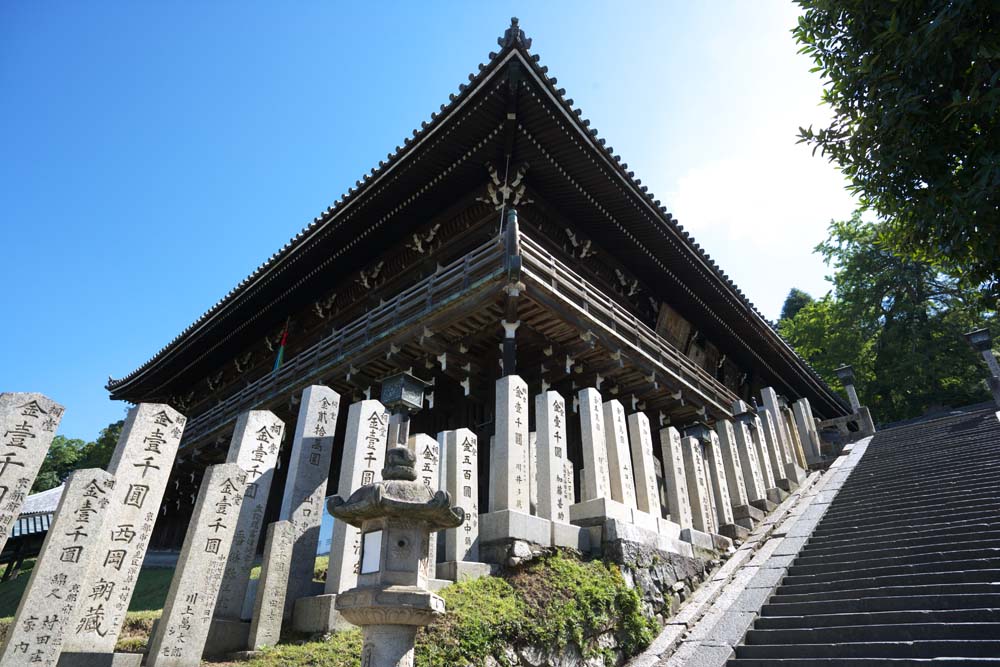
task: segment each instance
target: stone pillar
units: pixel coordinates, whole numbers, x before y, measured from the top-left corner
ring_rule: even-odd
[[[253,651],[277,644],[280,636],[287,583],[295,533],[294,526],[288,521],[277,521],[268,526],[264,553],[255,601],[247,648]]]
[[[750,505],[746,483],[745,470],[746,462],[741,461],[740,450],[736,440],[736,432],[733,422],[728,420],[721,420],[716,422],[716,433],[719,438],[719,443],[726,475],[730,498],[733,508],[733,516],[736,524],[751,531],[757,522],[763,519],[764,515],[759,509]],[[742,428],[741,424],[737,425]]]
[[[649,420],[644,413],[638,412],[628,416],[628,427],[631,443],[631,454],[637,495],[636,499],[639,510],[657,519],[662,518],[658,488],[655,469],[655,460]]]
[[[167,596],[162,615],[150,640],[146,667],[195,667],[200,664],[220,586],[239,517],[238,509],[245,490],[247,475],[237,463],[225,463],[206,468],[182,549]]]
[[[443,531],[445,550],[444,562],[438,563],[436,568],[438,578],[453,581],[466,580],[489,574],[489,566],[480,562],[478,486],[478,443],[476,435],[470,430],[464,428],[438,433],[438,444],[445,464],[444,487],[454,503],[465,511],[466,519],[461,526]]]
[[[771,511],[770,502],[767,497],[764,479],[760,469],[755,447],[748,426],[742,421],[738,421],[734,424],[735,442],[743,469],[744,482],[747,495],[751,505],[763,511]]]
[[[23,665],[55,665],[61,650],[65,633],[72,630],[68,620],[74,609],[73,602],[82,596],[80,584],[93,557],[95,537],[103,530],[114,482],[114,477],[99,468],[74,471],[65,484],[60,501],[13,619],[8,628],[0,654],[0,667],[19,667]],[[108,601],[114,593],[113,589],[100,588],[97,600]]]
[[[698,424],[686,430],[686,434],[694,437],[699,440],[704,454],[706,470],[710,488],[715,501],[716,533],[734,539],[745,539],[748,534],[747,529],[735,523],[733,504],[729,492],[729,486],[719,438],[716,432],[710,429],[705,424]]]
[[[302,395],[279,518],[292,522],[296,532],[285,600],[285,617],[290,615],[297,599],[312,595],[316,590],[313,579],[320,527],[332,453],[333,441],[340,405],[340,395],[329,387],[314,385],[307,388]]]
[[[578,395],[584,470],[581,494],[581,502],[604,498],[611,498],[611,491],[603,408],[600,394],[596,389],[588,388],[580,391]]]
[[[258,543],[280,445],[284,430],[284,423],[269,411],[250,411],[240,415],[233,434],[226,462],[237,463],[247,476],[247,481],[242,502],[237,510],[238,516],[233,542],[216,603],[215,613],[217,617],[229,619],[240,619]]]
[[[342,459],[337,494],[346,498],[360,487],[380,480],[385,456],[389,417],[389,413],[380,401],[374,400],[364,400],[350,405],[348,413]],[[357,583],[360,549],[360,534],[357,529],[342,522],[335,520],[332,534],[328,573],[324,589],[325,594],[336,594],[354,587]]]
[[[537,475],[538,471],[537,448],[537,433],[533,431],[528,433],[528,438],[529,484],[529,505],[531,514],[538,515],[537,507],[538,497],[538,479]]]
[[[662,455],[664,466],[664,476],[668,510],[672,521],[680,525],[681,529],[690,529],[693,525],[692,507],[690,502],[680,434],[675,427],[667,427],[660,430]]]
[[[761,473],[766,491],[776,487],[772,462],[772,453],[769,449],[759,417],[751,412],[737,418],[745,423],[749,429],[751,440]]]
[[[440,469],[441,451],[437,440],[429,435],[425,434],[416,434],[410,437],[407,445],[416,458],[416,464],[417,480],[429,488],[435,491],[440,488],[440,482],[441,474]],[[429,538],[429,562],[431,566],[431,574],[435,574],[437,561],[437,533],[430,533]],[[355,580],[352,586],[356,584]]]
[[[492,512],[510,510],[529,513],[529,492],[528,475],[530,471],[528,460],[528,403],[527,385],[518,375],[508,375],[499,379],[496,384],[495,445],[491,453],[491,469],[495,471],[491,478],[494,483]]]
[[[801,398],[793,404],[792,408],[796,426],[802,443],[806,459],[809,464],[817,463],[822,460],[822,455],[819,438],[812,413],[810,404],[807,398]]]
[[[565,475],[565,402],[557,392],[551,391],[535,396],[535,414],[537,433],[538,492],[537,515],[543,518],[565,524],[569,523],[569,507],[565,505],[564,496],[560,494],[560,479]]]
[[[528,445],[529,414],[527,384],[517,375],[508,375],[499,379],[496,384],[495,435],[490,454],[490,496],[492,500],[491,512],[480,516],[479,532],[481,557],[488,562],[505,562],[510,549],[518,549],[518,541],[545,547],[551,546],[551,525],[549,521],[530,514],[530,470]]]
[[[798,477],[789,475],[789,464],[795,462],[790,450],[783,451],[776,429],[770,414],[765,410],[760,410],[755,420],[755,424],[762,436],[762,440],[767,444],[767,450],[771,458],[771,463],[776,485],[788,493],[798,486],[799,482]]]
[[[782,409],[782,416],[784,420],[786,433],[788,433],[790,437],[789,445],[793,454],[793,459],[797,464],[801,462],[802,466],[808,466],[808,459],[802,442],[798,436],[794,415],[792,410],[788,405],[783,402]],[[862,412],[866,409],[862,408]]]
[[[0,452],[0,552],[6,543],[13,525],[20,513],[24,500],[28,495],[55,434],[65,409],[40,393],[0,393],[0,443],[4,447]]]
[[[693,527],[697,530],[707,534],[717,533],[717,529],[708,477],[706,473],[701,443],[696,438],[686,437],[681,439],[681,447],[684,463],[689,499],[691,506]]]
[[[603,404],[604,427],[610,477],[611,498],[633,510],[637,508],[635,485],[632,469],[631,456],[628,439],[626,417],[623,406],[618,400],[612,399]]]
[[[763,409],[770,413],[780,442],[782,450],[791,450],[791,444],[790,435],[787,431],[786,425],[782,416],[781,407],[781,403],[774,389],[770,387],[766,387],[761,390],[761,395],[764,404]],[[804,460],[800,464],[805,465]]]
[[[165,404],[140,404],[130,410],[107,471],[116,479],[107,509],[104,528],[94,541],[86,576],[80,582],[81,595],[71,622],[72,633],[64,639],[62,665],[91,664],[93,654],[112,654],[119,636],[143,560],[186,421],[184,417]],[[92,597],[99,591],[110,591],[110,598],[100,599]]]
[[[630,497],[633,501],[631,506],[617,500],[629,485],[624,483],[625,475],[616,465],[616,470],[611,471],[609,445],[615,449],[615,462],[629,456],[627,448],[619,453],[617,438],[620,437],[615,423],[606,423],[606,415],[610,416],[615,410],[606,411],[599,392],[593,388],[585,388],[578,393],[578,399],[583,455],[582,486],[579,502],[570,507],[570,519],[573,524],[583,526],[603,526],[608,518],[628,523],[633,521],[634,499],[634,484]],[[628,481],[632,478],[629,470]]]

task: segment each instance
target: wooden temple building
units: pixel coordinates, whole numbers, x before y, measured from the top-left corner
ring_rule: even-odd
[[[664,425],[731,418],[734,400],[749,401],[768,385],[791,401],[806,397],[820,420],[842,417],[851,412],[642,183],[585,118],[541,63],[515,19],[490,55],[447,102],[329,208],[141,367],[107,384],[112,400],[168,403],[189,417],[152,545],[180,545],[205,466],[223,461],[237,416],[248,409],[269,409],[293,426],[302,390],[312,384],[327,384],[348,401],[379,397],[380,379],[405,369],[429,382],[426,407],[413,417],[411,431],[433,433],[446,429],[471,427],[485,444],[493,433],[494,383],[502,375],[517,371],[534,394],[551,387],[571,402],[579,389],[589,386]],[[286,441],[265,521],[276,519],[289,453]],[[580,457],[578,420],[569,420],[569,458]],[[287,331],[284,363],[274,370],[279,343]],[[479,479],[488,479],[489,456],[481,455]],[[334,450],[331,479],[338,479],[340,453]]]

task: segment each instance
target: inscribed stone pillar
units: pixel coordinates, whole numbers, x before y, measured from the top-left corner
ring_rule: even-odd
[[[290,616],[296,599],[312,595],[314,587],[312,582],[333,446],[333,438],[339,413],[340,397],[333,389],[320,385],[314,385],[307,388],[302,394],[279,519],[291,521],[296,531],[285,601],[285,617]]]
[[[529,432],[528,439],[529,446],[528,450],[529,468],[529,502],[530,512],[537,516],[538,482],[537,474],[538,472],[537,449],[537,432]]]
[[[81,596],[80,584],[94,551],[94,538],[103,530],[114,482],[113,476],[100,469],[84,469],[73,472],[65,484],[54,518],[50,526],[13,620],[8,627],[0,657],[0,667],[18,667],[31,664],[56,665],[74,607],[73,603]],[[114,590],[97,590],[101,599],[110,598]]]
[[[707,441],[703,442],[710,484],[714,497],[717,522],[717,527],[720,528],[734,523],[733,506],[729,492],[727,476],[719,438],[716,432],[706,429]]]
[[[737,421],[734,426],[736,448],[742,464],[745,487],[748,499],[751,503],[767,499],[765,482],[759,466],[754,444],[747,425],[741,421]]]
[[[351,405],[348,412],[337,495],[345,499],[360,487],[380,480],[386,452],[389,415],[382,403],[376,400],[364,400]],[[324,589],[326,593],[336,594],[355,587],[360,565],[360,531],[342,521],[336,520],[333,527],[327,577]]]
[[[535,396],[536,446],[538,469],[538,498],[536,515],[549,520],[569,524],[569,505],[566,501],[565,476],[566,465],[565,450],[566,434],[565,411],[565,401],[558,392],[550,391]]]
[[[575,473],[574,466],[571,460],[567,457],[564,461],[564,474],[562,480],[562,488],[561,486],[563,500],[566,507],[572,505],[576,502],[575,483]]]
[[[791,452],[783,449],[777,434],[774,423],[769,412],[765,410],[758,413],[755,423],[758,427],[758,431],[761,435],[762,442],[766,444],[766,449],[768,454],[772,472],[776,483],[782,480],[787,480],[786,464],[790,459]]]
[[[760,392],[764,403],[764,407],[771,415],[783,451],[791,449],[791,444],[790,435],[787,431],[786,426],[782,418],[781,405],[775,390],[771,387],[764,387]]]
[[[692,516],[692,524],[695,529],[707,533],[717,533],[717,529],[711,495],[711,490],[706,472],[701,442],[692,436],[680,439]]]
[[[496,381],[495,442],[490,453],[491,476],[493,505],[490,512],[512,510],[526,514],[530,512],[529,501],[528,424],[528,396],[527,385],[518,375],[508,375]]]
[[[632,469],[631,455],[629,447],[626,416],[622,404],[615,398],[603,404],[605,435],[611,486],[611,493],[612,499],[623,504],[630,509],[637,509],[635,485]]]
[[[628,416],[628,428],[631,445],[631,457],[635,479],[636,499],[638,509],[657,518],[662,518],[658,487],[656,477],[654,453],[649,420],[644,413],[638,412]]]
[[[585,388],[578,393],[583,459],[583,476],[580,502],[601,498],[611,498],[611,494],[603,408],[600,394],[595,388]]]
[[[280,637],[285,596],[294,539],[294,526],[288,521],[277,521],[268,526],[260,577],[257,588],[248,643],[248,649],[256,651],[263,647],[276,645]]]
[[[786,431],[789,435],[790,447],[795,456],[796,462],[804,462],[800,465],[807,467],[809,462],[804,446],[803,442],[799,437],[798,431],[795,425],[795,418],[792,409],[787,406],[783,406],[782,411],[782,416],[784,419]]]
[[[725,470],[731,504],[736,508],[750,504],[746,488],[743,469],[736,441],[735,433],[732,422],[728,420],[718,420],[716,424],[716,432],[719,438],[719,443]]]
[[[664,477],[667,502],[667,506],[671,520],[680,525],[682,529],[692,527],[693,523],[692,510],[689,495],[680,434],[675,427],[667,427],[660,430],[662,456],[664,467]]]
[[[822,457],[819,439],[808,398],[801,398],[793,404],[793,412],[796,424],[808,463],[818,462]]]
[[[445,562],[475,562],[479,560],[478,462],[478,444],[476,435],[470,430],[464,428],[440,433],[438,437],[438,443],[447,463],[445,478],[445,490],[450,494],[452,505],[460,507],[465,511],[466,519],[461,526],[444,531],[445,539]]]
[[[238,518],[232,546],[216,603],[215,613],[219,618],[239,619],[243,608],[264,516],[285,424],[270,411],[249,411],[239,416],[231,441],[226,463],[237,463],[247,476],[247,481],[242,502],[238,509]]]
[[[770,489],[775,487],[775,479],[771,463],[771,454],[769,450],[768,443],[764,435],[763,428],[759,418],[756,414],[752,414],[748,419],[748,425],[750,429],[751,438],[762,476],[765,489]]]
[[[104,528],[94,540],[92,555],[85,578],[81,579],[81,597],[77,603],[71,630],[63,645],[63,653],[112,653],[121,630],[175,457],[186,419],[168,405],[143,403],[130,410],[108,468],[116,481],[110,497]]]
[[[10,535],[10,531],[33,484],[63,415],[64,408],[42,394],[36,393],[1,393],[0,398],[0,498],[0,552]]]
[[[409,438],[408,447],[414,454],[416,458],[416,464],[417,480],[435,492],[440,489],[440,460],[441,456],[439,444],[436,439],[426,434],[415,434]],[[437,539],[438,533],[431,533],[429,539],[429,551],[428,562],[430,570],[428,576],[433,578],[435,574],[435,565],[437,561]]]
[[[237,462],[207,466],[160,619],[149,645],[146,667],[199,667],[204,650],[219,589],[239,517],[238,509],[245,490],[247,475]]]

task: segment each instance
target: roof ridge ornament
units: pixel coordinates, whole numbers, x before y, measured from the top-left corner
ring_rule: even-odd
[[[519,19],[516,17],[511,17],[511,22],[510,26],[505,32],[502,38],[498,38],[498,45],[504,48],[512,46],[520,45],[527,49],[531,47],[532,40],[525,36],[524,31],[519,28]]]

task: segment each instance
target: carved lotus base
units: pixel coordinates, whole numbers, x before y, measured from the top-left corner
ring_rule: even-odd
[[[425,589],[409,586],[390,586],[383,588],[354,588],[338,595],[335,604],[336,608],[347,621],[358,626],[381,625],[404,625],[421,626],[429,624],[434,618],[445,612],[445,603],[441,597]]]

